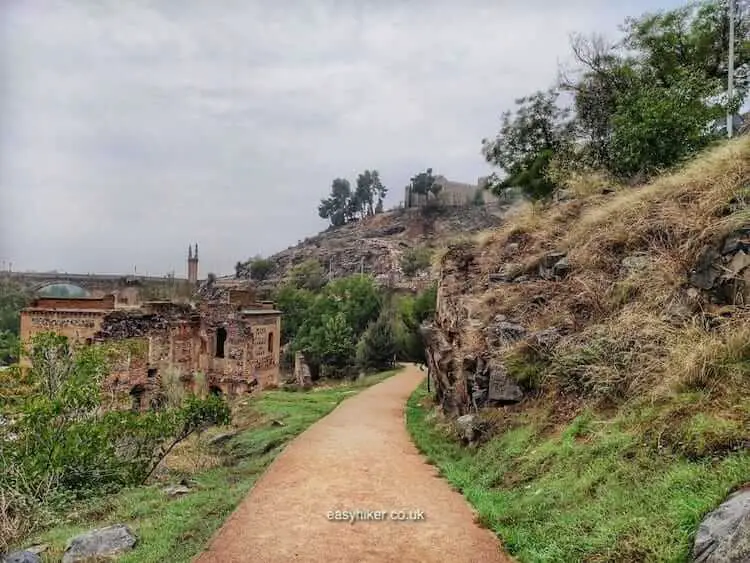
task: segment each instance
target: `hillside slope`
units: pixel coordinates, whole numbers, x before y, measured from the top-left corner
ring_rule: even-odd
[[[478,507],[486,521],[522,561],[648,561],[685,560],[699,520],[732,490],[750,480],[750,138],[741,138],[711,150],[677,172],[638,188],[617,187],[610,193],[575,197],[542,210],[532,210],[473,240],[452,244],[435,266],[439,284],[436,320],[423,331],[428,341],[428,360],[438,403],[446,415],[472,414],[457,429],[467,439],[489,440],[473,454],[445,445],[416,403],[411,423],[418,441]]]
[[[500,225],[505,208],[471,206],[467,207],[446,207],[434,210],[402,209],[393,210],[335,228],[330,228],[287,249],[269,257],[275,266],[265,284],[272,286],[285,277],[291,268],[308,260],[314,260],[320,263],[327,272],[331,268],[336,278],[357,273],[362,269],[382,281],[389,280],[397,284],[415,284],[429,276],[429,271],[415,280],[406,279],[400,267],[401,256],[408,249],[420,246],[438,247],[457,235],[471,234]],[[246,269],[241,276],[249,277],[250,271]]]

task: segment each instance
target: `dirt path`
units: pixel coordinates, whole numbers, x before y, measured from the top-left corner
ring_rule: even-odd
[[[252,562],[257,563],[315,562],[488,563],[512,561],[501,554],[499,543],[492,533],[474,524],[473,513],[463,497],[437,476],[435,469],[426,463],[408,437],[403,414],[405,401],[425,375],[415,367],[408,367],[401,373],[349,399],[291,443],[271,466],[213,539],[209,549],[195,561],[202,563]],[[328,519],[329,511],[385,511],[386,520],[333,521]],[[389,520],[391,511],[423,511],[424,520],[402,521]]]

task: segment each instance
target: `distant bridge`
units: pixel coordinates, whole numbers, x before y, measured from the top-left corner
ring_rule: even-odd
[[[13,281],[33,292],[37,292],[51,285],[64,284],[78,287],[86,291],[91,297],[100,297],[114,293],[124,301],[132,301],[140,297],[144,299],[157,298],[165,298],[183,294],[190,289],[187,279],[170,276],[159,277],[155,276],[85,274],[50,272],[22,272],[0,271],[0,281]]]

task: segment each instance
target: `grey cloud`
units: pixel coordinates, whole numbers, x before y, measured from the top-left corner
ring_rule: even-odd
[[[566,58],[570,31],[614,31],[625,16],[675,4],[666,0],[643,0],[625,9],[603,0],[517,2],[333,1],[260,2],[136,0],[122,1],[48,0],[35,3],[14,0],[0,8],[5,85],[0,118],[0,258],[21,268],[78,271],[138,271],[184,273],[185,245],[199,241],[202,271],[230,272],[235,261],[256,253],[269,254],[323,228],[315,207],[335,176],[353,177],[364,168],[378,168],[391,191],[389,204],[397,204],[409,177],[427,165],[456,180],[472,181],[489,171],[479,152],[481,138],[494,134],[500,113],[517,97],[554,83],[558,61]]]

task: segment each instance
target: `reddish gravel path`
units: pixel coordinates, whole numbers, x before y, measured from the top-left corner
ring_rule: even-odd
[[[306,562],[491,563],[512,561],[501,553],[499,542],[491,533],[475,525],[473,514],[463,497],[437,476],[435,469],[424,461],[406,433],[403,411],[406,400],[425,375],[411,365],[397,375],[350,398],[292,442],[270,467],[214,538],[208,550],[197,559],[197,563],[229,563],[238,562],[269,563]],[[350,522],[328,520],[328,512],[337,511],[385,511],[386,519]],[[424,512],[424,521],[389,521],[390,512],[401,510]]]

